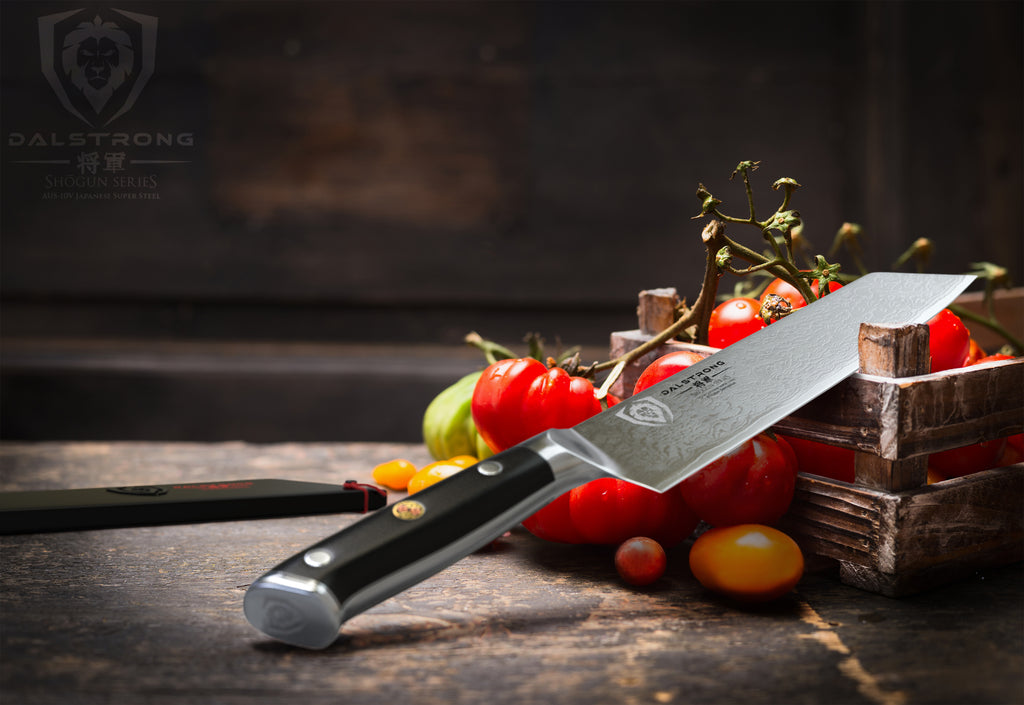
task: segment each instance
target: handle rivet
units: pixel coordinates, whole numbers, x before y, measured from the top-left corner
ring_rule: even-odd
[[[315,568],[323,567],[328,564],[333,560],[334,556],[332,552],[326,549],[313,549],[304,554],[304,562],[308,565]]]
[[[500,474],[503,470],[502,464],[496,461],[485,461],[478,464],[477,469],[480,474],[487,476],[494,476]]]

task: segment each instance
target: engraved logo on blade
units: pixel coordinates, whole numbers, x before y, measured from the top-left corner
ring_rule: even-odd
[[[673,422],[673,413],[669,407],[656,399],[648,398],[625,404],[621,404],[616,416],[637,425],[650,426],[660,426]]]

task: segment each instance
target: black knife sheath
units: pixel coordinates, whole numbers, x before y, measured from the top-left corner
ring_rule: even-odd
[[[195,523],[352,512],[364,513],[386,505],[386,492],[374,486],[350,481],[341,485],[277,479],[257,479],[228,481],[81,489],[27,491],[0,493],[0,534],[32,533],[166,524]]]

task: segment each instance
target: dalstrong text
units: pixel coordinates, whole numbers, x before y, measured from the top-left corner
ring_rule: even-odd
[[[722,372],[722,368],[727,364],[723,359],[706,365],[696,370],[696,365],[688,369],[689,374],[683,378],[661,390],[660,394],[665,396],[684,388],[692,382],[696,380],[702,380],[708,376],[713,377]]]
[[[72,147],[95,146],[127,147],[131,146],[142,147],[158,147],[165,146],[194,147],[194,134],[190,132],[173,133],[167,132],[138,132],[134,133],[118,132],[77,132],[65,134],[36,132],[29,134],[18,132],[10,132],[7,141],[8,147],[55,147],[68,146]]]

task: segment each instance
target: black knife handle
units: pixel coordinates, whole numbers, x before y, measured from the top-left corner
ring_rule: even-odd
[[[280,564],[251,584],[244,599],[245,616],[254,626],[270,636],[290,644],[315,649],[331,645],[343,621],[438,571],[481,547],[571,487],[587,480],[581,473],[566,473],[557,482],[551,466],[541,454],[522,445],[498,454],[363,519]]]

